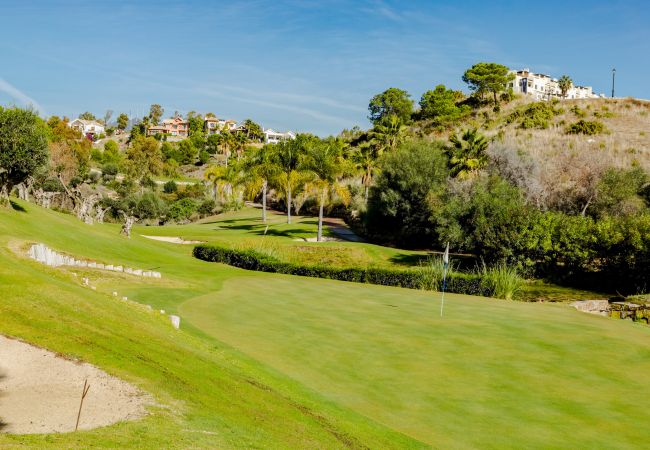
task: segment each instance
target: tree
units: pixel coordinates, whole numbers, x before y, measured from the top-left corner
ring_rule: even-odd
[[[87,111],[79,115],[79,119],[86,120],[96,120],[96,119],[95,115],[90,112]]]
[[[390,115],[378,122],[370,133],[373,143],[383,151],[391,151],[396,149],[401,143],[405,141],[407,132],[407,128],[398,116],[394,115]]]
[[[113,110],[108,109],[105,113],[104,118],[104,122],[105,126],[108,126],[110,120],[113,114]]]
[[[243,125],[246,131],[246,136],[249,141],[256,141],[258,142],[262,140],[263,136],[263,131],[262,127],[251,119],[246,119]]]
[[[118,116],[117,121],[117,128],[123,131],[127,128],[129,120],[129,119],[127,115],[128,114],[122,113]]]
[[[369,189],[372,184],[375,173],[377,169],[377,160],[381,153],[381,148],[367,141],[360,144],[351,151],[350,159],[356,168],[361,174],[361,181],[364,188],[364,198],[367,203],[368,197]]]
[[[454,133],[450,137],[451,146],[447,148],[447,153],[449,157],[449,164],[452,176],[462,178],[467,178],[474,175],[487,164],[488,160],[487,150],[488,144],[487,139],[475,129],[469,129],[464,132],[460,138]]]
[[[159,142],[152,137],[147,137],[139,136],[133,141],[126,154],[127,171],[133,178],[139,181],[146,177],[160,174],[163,166],[162,157]]]
[[[431,219],[435,210],[444,204],[444,195],[448,176],[447,161],[441,143],[412,142],[401,146],[394,152],[384,154],[380,161],[381,169],[369,191],[368,208],[365,220],[368,231],[373,236],[396,243],[412,247],[427,247],[437,242],[437,236]]]
[[[213,192],[215,201],[219,200],[223,204],[230,204],[236,207],[238,199],[234,198],[236,188],[243,183],[243,178],[241,169],[236,163],[229,166],[211,166],[205,171],[204,175],[205,179],[213,185]],[[220,198],[217,198],[218,194]]]
[[[49,167],[50,174],[60,180],[62,184],[67,185],[78,174],[79,168],[79,162],[73,151],[65,140],[58,142],[51,142],[49,148],[50,152]]]
[[[423,94],[419,103],[421,108],[419,116],[423,119],[433,119],[436,123],[440,123],[458,118],[462,111],[456,104],[463,96],[462,92],[447,89],[444,85],[437,85],[434,90],[429,90]]]
[[[203,131],[204,121],[203,117],[199,114],[194,111],[190,111],[187,115],[188,127],[189,128],[188,133],[191,138],[194,135]]]
[[[102,162],[105,163],[114,163],[114,164],[118,163],[120,158],[119,151],[119,146],[116,141],[111,140],[107,140],[104,145],[104,149],[102,157]]]
[[[0,205],[8,203],[9,195],[14,186],[22,182],[46,164],[48,157],[48,141],[49,131],[45,122],[33,111],[16,108],[0,109]]]
[[[409,123],[413,109],[413,103],[408,92],[397,88],[390,88],[380,94],[377,94],[370,100],[369,107],[370,114],[369,119],[375,124],[392,115],[397,116],[402,123]]]
[[[343,157],[343,142],[337,139],[332,138],[315,142],[311,146],[307,147],[305,154],[304,168],[312,174],[315,179],[313,183],[316,188],[319,211],[317,241],[322,242],[323,215],[324,206],[329,197],[334,193],[341,199],[346,206],[349,202],[350,194],[347,188],[339,183],[338,180],[348,169],[347,161]]]
[[[509,68],[503,65],[495,63],[488,63],[482,62],[474,65],[470,68],[466,70],[462,78],[464,82],[468,84],[469,88],[476,93],[482,98],[484,94],[493,93],[495,107],[498,106],[498,93],[506,90],[509,82],[515,79],[515,75],[509,72]]]
[[[302,156],[307,148],[315,138],[308,135],[299,135],[293,140],[282,141],[273,145],[273,162],[277,167],[277,174],[274,179],[274,183],[285,197],[287,209],[287,224],[291,223],[292,194],[306,181],[305,173],[302,166]]]
[[[566,98],[568,92],[571,88],[573,84],[572,80],[569,76],[565,75],[562,75],[558,81],[558,86],[561,92],[562,97]]]
[[[152,124],[157,126],[159,124],[164,112],[164,110],[161,105],[157,104],[152,104],[150,108],[149,119],[150,119]]]
[[[180,158],[178,162],[182,164],[192,164],[195,160],[198,153],[198,149],[194,146],[193,141],[189,139],[185,139],[178,144],[178,151]]]
[[[248,189],[250,196],[254,198],[261,189],[262,193],[262,220],[266,223],[267,196],[267,192],[270,180],[274,179],[278,175],[279,167],[273,162],[273,147],[270,145],[266,145],[255,151],[246,162],[245,166],[247,174]]]

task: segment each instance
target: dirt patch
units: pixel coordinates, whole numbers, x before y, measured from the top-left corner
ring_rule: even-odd
[[[166,242],[177,244],[186,244],[184,245],[193,244],[198,244],[206,242],[204,241],[199,241],[185,240],[179,237],[154,236],[146,235],[140,235],[143,237],[149,239]]]
[[[86,430],[109,425],[122,421],[138,419],[146,414],[146,405],[152,404],[151,399],[132,385],[112,376],[89,364],[71,361],[60,357],[49,351],[12,339],[0,335],[0,428],[0,432],[19,434],[57,433],[74,431],[84,381],[88,380],[90,388],[84,401],[78,428]]]

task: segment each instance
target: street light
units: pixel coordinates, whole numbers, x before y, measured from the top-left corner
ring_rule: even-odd
[[[611,97],[614,98],[615,94],[615,78],[616,70],[614,67],[612,70],[612,92]]]

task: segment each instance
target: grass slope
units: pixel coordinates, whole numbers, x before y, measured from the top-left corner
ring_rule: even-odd
[[[440,316],[437,294],[393,288],[250,272],[192,259],[191,247],[151,241],[136,234],[165,234],[217,242],[253,239],[259,227],[250,221],[215,223],[172,228],[136,228],[134,239],[119,238],[117,225],[86,226],[71,217],[23,204],[28,212],[0,210],[0,333],[16,336],[72,357],[82,358],[151,392],[160,404],[146,419],[78,434],[42,436],[0,436],[0,447],[53,444],[60,447],[206,448],[211,447],[334,448],[338,447],[411,448],[429,445],[440,448],[635,448],[648,440],[645,378],[650,368],[650,327],[581,314],[561,305],[517,303],[450,295],[443,320]],[[51,269],[17,256],[10,250],[25,241],[41,241],[61,251],[106,262],[160,270],[164,278],[158,281],[98,272]],[[140,302],[181,314],[183,330],[175,332],[161,315],[110,297],[113,290]],[[294,246],[294,227],[313,234],[313,224],[277,225],[284,234],[273,237],[279,243]],[[79,286],[80,276],[89,276],[97,292]],[[388,261],[396,250],[376,249]]]

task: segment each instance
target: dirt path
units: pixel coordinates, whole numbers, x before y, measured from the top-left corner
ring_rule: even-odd
[[[133,386],[108,374],[89,364],[70,361],[57,356],[53,353],[0,335],[0,432],[20,434],[30,434],[74,431],[84,379],[89,381],[90,389],[84,402],[78,429],[90,429],[139,418],[146,414],[145,406],[152,403],[150,399]]]

